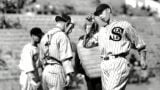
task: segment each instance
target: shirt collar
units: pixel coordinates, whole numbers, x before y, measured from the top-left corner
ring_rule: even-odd
[[[118,20],[111,18],[110,17],[109,23],[103,26],[106,27],[112,23]]]

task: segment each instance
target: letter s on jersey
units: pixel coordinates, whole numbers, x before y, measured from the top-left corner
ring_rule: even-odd
[[[109,37],[110,40],[116,41],[120,41],[122,38],[122,36],[124,29],[120,27],[114,27],[111,32],[112,33]]]

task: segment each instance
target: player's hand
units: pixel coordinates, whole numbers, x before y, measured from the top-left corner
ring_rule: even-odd
[[[78,80],[82,80],[86,77],[84,75],[79,73],[79,74],[76,75],[76,78],[78,78]]]
[[[27,74],[30,82],[34,77],[35,79],[35,75],[33,73],[29,72]]]
[[[33,90],[38,90],[36,89],[40,86],[40,82],[37,82],[37,83],[33,80],[30,81],[31,87]]]
[[[65,86],[70,86],[71,81],[71,77],[72,76],[68,75],[66,77],[66,82]]]
[[[72,73],[68,73],[66,76],[66,87],[70,87],[73,79],[73,71]]]

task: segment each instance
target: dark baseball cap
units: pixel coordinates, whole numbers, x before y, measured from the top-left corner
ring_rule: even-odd
[[[42,31],[39,27],[35,27],[30,30],[30,35],[34,35],[39,37],[43,37],[41,36],[44,35],[44,31],[43,33]]]
[[[60,21],[67,22],[71,22],[71,17],[65,14],[61,14],[63,15],[57,16],[56,15],[55,19],[56,22]]]
[[[96,11],[94,13],[95,16],[101,15],[100,14],[104,11],[102,10],[109,9],[111,10],[111,7],[107,4],[99,4],[101,5],[97,6]]]

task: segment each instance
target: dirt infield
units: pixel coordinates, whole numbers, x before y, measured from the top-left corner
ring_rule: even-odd
[[[148,81],[151,81],[149,83],[141,84],[128,84],[126,88],[126,90],[160,90],[160,83],[156,78],[152,78]],[[0,90],[20,90],[20,85],[19,87],[18,79],[11,79],[9,80],[0,80]],[[72,89],[68,89],[71,90],[85,90],[85,86],[86,85],[82,84],[80,85],[79,86],[79,87]]]

